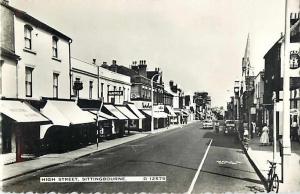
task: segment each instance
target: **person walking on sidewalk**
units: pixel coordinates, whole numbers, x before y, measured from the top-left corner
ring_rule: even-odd
[[[252,130],[251,137],[255,137],[254,136],[256,133],[256,123],[253,121],[251,122],[252,126]]]
[[[270,144],[269,143],[269,133],[268,135],[269,131],[269,127],[268,129],[267,124],[264,123],[263,126],[262,130],[262,134],[260,138],[260,142],[262,146]]]

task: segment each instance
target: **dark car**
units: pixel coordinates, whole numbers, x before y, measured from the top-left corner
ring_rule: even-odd
[[[224,133],[225,135],[229,134],[232,134],[236,132],[235,127],[235,121],[233,120],[226,120],[225,122],[225,126]]]

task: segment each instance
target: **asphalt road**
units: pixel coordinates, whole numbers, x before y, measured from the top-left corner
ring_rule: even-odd
[[[202,129],[201,124],[199,122],[167,132],[153,135],[103,151],[94,154],[77,160],[19,177],[6,182],[3,186],[3,191],[8,192],[64,192],[98,192],[115,193],[119,192],[128,193],[140,192],[163,193],[182,193],[187,192],[190,188],[193,193],[207,192],[206,191],[214,192],[235,191],[245,192],[252,191],[263,191],[263,186],[258,177],[245,156],[242,152],[239,145],[232,136],[225,136],[222,133],[216,134],[214,130]],[[160,182],[134,182],[112,183],[40,183],[40,177],[83,177],[116,176],[166,176],[167,180]],[[195,176],[200,164],[203,159],[204,162],[199,176]],[[207,149],[208,151],[207,158],[203,158]],[[208,146],[211,140],[212,140],[211,146]],[[191,184],[195,179],[195,185]]]

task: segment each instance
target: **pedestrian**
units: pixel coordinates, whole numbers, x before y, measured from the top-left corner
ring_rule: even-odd
[[[269,129],[267,125],[267,124],[264,123],[263,125],[262,132],[260,139],[261,146],[262,145],[268,145],[269,143]]]
[[[298,133],[297,135],[298,131],[298,127],[299,129],[297,122],[294,120],[291,125],[291,130],[290,131],[291,135],[290,133],[291,139],[292,141],[296,141],[298,138]]]
[[[252,126],[252,138],[256,133],[256,124],[253,120],[253,122],[251,122]]]
[[[298,126],[298,132],[297,130],[298,134],[298,141],[300,144],[300,128]]]

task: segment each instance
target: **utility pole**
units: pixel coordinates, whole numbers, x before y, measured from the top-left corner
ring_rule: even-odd
[[[284,53],[283,74],[283,135],[282,139],[283,159],[283,173],[287,171],[288,166],[288,162],[287,164],[288,157],[291,153],[290,131],[290,78],[289,61],[290,57],[289,53],[290,35],[290,19],[289,0],[286,0],[285,9],[285,26],[284,47]]]

